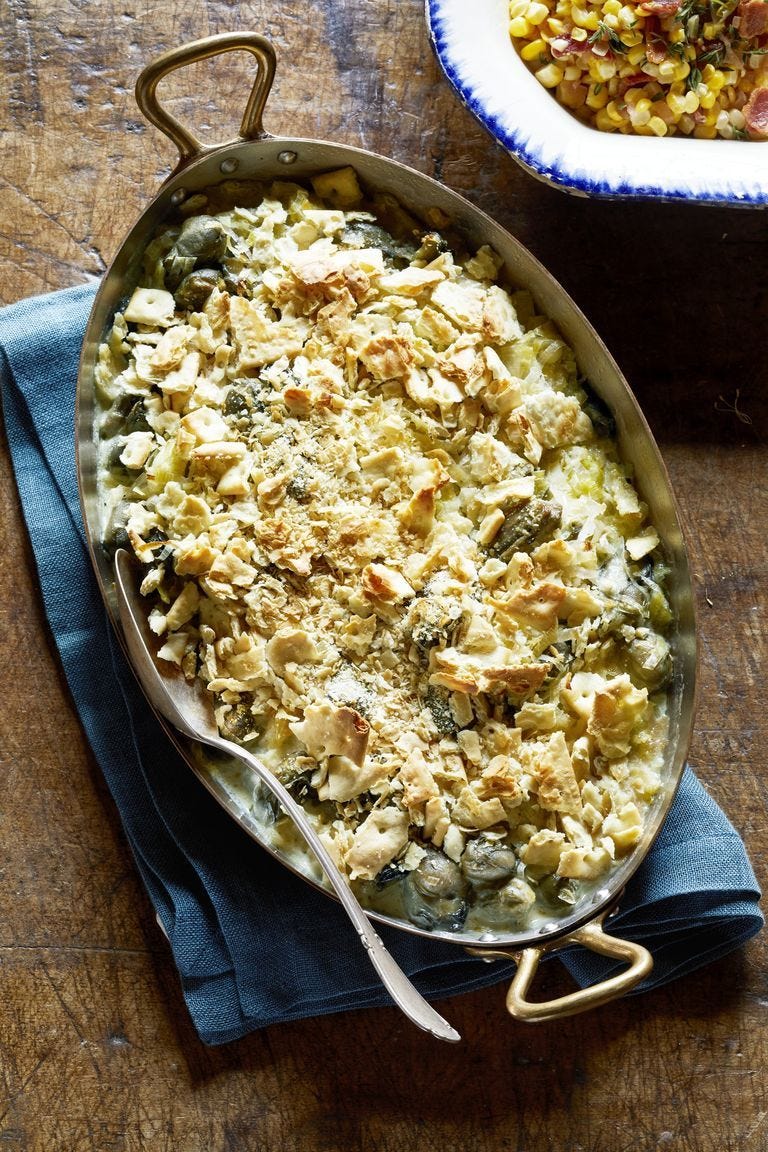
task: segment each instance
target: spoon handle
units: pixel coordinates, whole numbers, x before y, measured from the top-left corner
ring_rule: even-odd
[[[222,738],[207,735],[204,742],[246,764],[273,794],[292,821],[317,859],[340,902],[355,927],[373,965],[396,1004],[419,1027],[440,1039],[455,1042],[460,1040],[460,1036],[428,1003],[417,990],[389,953],[364,911],[300,806],[285,788],[257,758],[240,746]]]

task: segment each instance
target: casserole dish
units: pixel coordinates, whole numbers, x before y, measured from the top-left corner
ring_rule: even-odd
[[[581,196],[670,200],[741,206],[763,206],[768,199],[768,152],[759,141],[695,139],[682,136],[655,138],[602,132],[579,121],[543,87],[528,69],[509,38],[508,0],[484,0],[470,7],[461,0],[426,0],[426,18],[433,46],[444,73],[466,107],[496,139],[530,173],[553,186]]]
[[[679,519],[661,458],[635,401],[604,346],[571,301],[539,264],[494,222],[447,189],[401,164],[360,150],[312,140],[275,139],[263,132],[262,117],[274,70],[274,53],[268,42],[256,34],[232,34],[190,44],[162,56],[141,73],[136,94],[144,114],[173,140],[180,152],[180,164],[125,240],[96,298],[85,336],[78,387],[78,469],[84,520],[99,583],[114,620],[114,575],[109,555],[102,546],[95,423],[99,407],[96,382],[99,347],[138,280],[145,249],[161,225],[191,196],[229,180],[297,180],[352,167],[366,186],[396,198],[414,214],[428,221],[438,211],[475,249],[488,244],[503,260],[509,281],[530,291],[539,309],[554,321],[574,352],[582,372],[614,415],[623,459],[631,466],[662,542],[664,555],[672,574],[669,590],[675,623],[671,639],[674,669],[669,704],[670,738],[664,760],[661,785],[636,848],[606,878],[575,903],[568,914],[516,933],[426,929],[389,915],[370,913],[385,923],[463,946],[486,958],[516,956],[521,962],[507,1002],[514,1015],[533,1020],[578,1011],[627,990],[645,976],[652,961],[644,948],[615,939],[602,931],[603,919],[616,904],[623,886],[647,853],[672,800],[682,772],[693,715],[694,669],[694,630],[691,589]],[[257,59],[258,71],[237,141],[206,149],[159,104],[155,91],[163,75],[186,64],[234,49],[246,49]],[[629,970],[597,987],[546,1005],[528,1003],[525,993],[543,951],[575,942],[629,962]],[[265,810],[253,786],[228,764],[203,760],[194,747],[178,742],[183,755],[223,806],[257,841],[307,878],[320,883],[302,860],[292,858],[271,844]]]

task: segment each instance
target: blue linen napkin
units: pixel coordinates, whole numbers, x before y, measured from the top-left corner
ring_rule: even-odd
[[[77,494],[74,458],[74,398],[80,344],[96,286],[91,283],[0,309],[0,377],[7,434],[49,621],[78,713],[116,804],[138,868],[170,943],[188,1009],[203,1042],[220,1044],[272,1023],[389,1002],[339,905],[294,876],[265,853],[225,814],[179,757],[146,706],[110,629],[87,554]],[[739,835],[688,769],[659,839],[625,892],[621,911],[610,921],[612,933],[643,941],[655,956],[653,973],[637,990],[646,990],[692,970],[740,946],[763,926],[758,885]],[[446,997],[509,978],[512,963],[487,964],[448,944],[384,928],[381,933],[394,956],[427,998]],[[580,948],[557,953],[580,985],[585,986],[612,974],[613,963]]]

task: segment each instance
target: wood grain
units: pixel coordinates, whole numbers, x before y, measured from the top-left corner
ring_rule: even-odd
[[[268,1029],[217,1050],[203,1048],[189,1024],[170,956],[134,869],[115,811],[72,708],[41,606],[5,442],[0,453],[0,634],[4,652],[0,750],[4,784],[0,831],[0,1147],[19,1152],[186,1152],[279,1149],[283,1152],[652,1152],[760,1152],[768,1148],[768,970],[765,939],[667,988],[555,1025],[521,1026],[504,1016],[502,988],[456,998],[441,1007],[465,1037],[461,1047],[438,1046],[388,1009],[351,1013]],[[452,94],[431,54],[418,0],[325,0],[315,5],[191,0],[159,6],[112,0],[7,0],[0,13],[4,97],[0,103],[0,303],[98,277],[174,162],[171,144],[140,120],[131,93],[138,70],[160,50],[202,35],[246,27],[265,32],[276,44],[280,64],[265,123],[272,133],[330,139],[384,153],[444,181],[499,219],[553,271],[603,335],[638,395],[665,457],[687,527],[701,633],[701,686],[691,763],[742,833],[761,881],[766,882],[768,746],[764,680],[768,599],[768,386],[765,354],[767,233],[761,212],[678,205],[604,203],[573,199],[532,179],[490,140]],[[170,110],[214,141],[236,129],[251,73],[249,60],[236,56],[166,83]],[[542,971],[540,994],[557,995],[569,986],[558,964]]]

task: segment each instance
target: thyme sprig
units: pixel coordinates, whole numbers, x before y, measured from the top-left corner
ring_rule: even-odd
[[[700,54],[697,58],[697,65],[701,67],[710,64],[717,69],[723,62],[726,50],[726,46],[721,42],[717,42]]]
[[[607,40],[609,48],[614,52],[620,54],[626,53],[628,49],[616,32],[603,21],[598,21],[597,28],[588,39],[587,43],[591,45],[599,42],[603,40]]]
[[[688,75],[686,78],[686,87],[688,91],[696,91],[699,86],[702,82],[702,74],[699,68],[696,65],[692,66]]]

